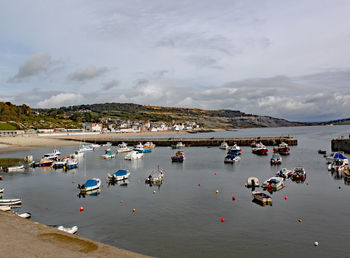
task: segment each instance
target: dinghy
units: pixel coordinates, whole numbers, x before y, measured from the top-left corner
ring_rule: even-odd
[[[130,173],[128,170],[119,170],[117,171],[111,175],[109,174],[107,175],[107,179],[110,181],[118,181],[127,179],[129,177]]]
[[[57,229],[65,232],[70,234],[74,234],[78,232],[78,227],[76,226],[70,227],[72,228],[67,227],[63,227],[62,225],[58,226],[55,226]]]
[[[246,187],[248,188],[251,187],[259,187],[259,179],[256,177],[249,177],[247,181]]]
[[[93,178],[88,180],[82,185],[78,184],[78,187],[82,193],[94,190],[100,188],[101,182],[102,181],[98,178]]]
[[[27,212],[23,213],[20,213],[22,214],[16,213],[16,215],[18,215],[20,217],[27,219],[31,218],[31,213]]]
[[[19,198],[15,199],[0,199],[0,205],[3,206],[8,206],[17,205],[21,204],[21,199]]]

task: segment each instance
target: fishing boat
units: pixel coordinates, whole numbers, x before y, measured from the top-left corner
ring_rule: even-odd
[[[110,149],[106,149],[108,150],[105,150],[105,154],[101,156],[103,157],[101,158],[107,159],[111,159],[116,157],[115,153]]]
[[[158,184],[162,183],[164,176],[163,170],[161,170],[160,171],[159,166],[157,170],[152,172],[145,180],[145,183],[150,184]]]
[[[278,153],[274,153],[270,161],[271,165],[278,165],[282,163],[282,159],[280,155]]]
[[[28,219],[31,218],[32,214],[28,212],[24,212],[26,213],[14,213],[17,215],[22,218]]]
[[[155,147],[156,145],[152,142],[147,142],[144,144],[145,148],[150,149],[156,148]]]
[[[141,153],[137,151],[133,151],[129,152],[125,157],[125,160],[134,160],[141,159],[143,157],[143,153]]]
[[[143,144],[140,142],[135,146],[135,148],[133,150],[143,153],[141,152],[144,152],[144,148],[145,149]]]
[[[128,147],[126,143],[122,142],[122,143],[117,145],[117,147],[116,152],[119,153],[128,152],[132,150],[132,149]]]
[[[242,155],[241,154],[242,149],[238,146],[237,145],[237,144],[232,145],[234,146],[229,147],[228,152],[228,154],[238,155]]]
[[[327,163],[331,163],[336,159],[343,159],[346,164],[349,164],[347,157],[345,157],[343,152],[335,152],[326,157]]]
[[[181,143],[183,142],[179,142],[175,145],[172,145],[172,148],[175,149],[180,149],[185,147],[185,144]]]
[[[55,169],[59,169],[64,167],[66,165],[67,161],[66,159],[60,159],[56,161],[55,160],[52,164],[52,167]]]
[[[262,192],[257,191],[253,191],[255,192],[252,192],[253,197],[253,201],[258,203],[262,205],[267,205],[265,204],[272,205],[272,198],[268,195]]]
[[[16,198],[18,199],[0,199],[0,206],[5,206],[20,205],[22,201],[20,198]]]
[[[292,173],[292,171],[285,168],[282,168],[281,170],[276,173],[277,178],[278,177],[282,177],[286,179],[290,177]]]
[[[9,167],[6,168],[6,172],[10,173],[11,172],[21,172],[25,170],[25,166],[23,164],[21,165]]]
[[[279,147],[274,147],[273,150],[274,152],[279,153],[282,155],[289,155],[290,153],[289,154],[290,149],[288,144],[284,142],[281,143],[277,146]]]
[[[127,170],[119,170],[117,171],[111,175],[109,173],[107,176],[107,180],[110,181],[117,181],[129,179],[128,178],[130,174],[131,173]]]
[[[268,150],[269,151],[266,147],[265,145],[260,142],[261,143],[256,144],[256,147],[252,149],[252,151],[254,154],[261,155],[267,155]]]
[[[259,187],[259,179],[256,177],[249,177],[247,181],[246,187],[250,188],[251,187]]]
[[[233,163],[237,162],[241,159],[238,155],[234,154],[229,154],[225,157],[224,162],[225,163]]]
[[[85,192],[92,191],[96,189],[100,188],[101,184],[101,180],[98,178],[92,178],[88,180],[82,185],[78,184],[78,188],[79,188],[81,192]]]
[[[346,165],[349,165],[346,163],[346,159],[334,159],[332,163],[328,165],[328,170],[332,171],[341,172],[344,170]]]
[[[61,152],[59,150],[55,149],[51,152],[53,153],[50,153],[44,154],[43,158],[45,158],[55,160],[61,156]]]
[[[66,171],[67,170],[78,168],[78,161],[75,159],[68,159],[64,167]]]
[[[78,232],[78,227],[76,226],[70,227],[72,228],[67,227],[63,227],[62,225],[58,226],[56,228],[61,231],[63,231],[70,234],[74,234]]]
[[[227,150],[229,147],[228,143],[224,141],[223,141],[219,147],[219,149],[222,149]]]
[[[35,167],[49,167],[53,164],[54,160],[49,158],[44,158],[39,161],[41,162],[36,162],[32,165]]]
[[[276,191],[282,189],[284,185],[284,178],[280,177],[272,177],[267,180],[263,182],[262,187],[267,188],[271,188],[271,190],[275,190]]]
[[[177,151],[175,155],[171,157],[173,163],[174,162],[183,162],[185,159],[185,155],[183,151]]]
[[[292,180],[297,180],[304,181],[306,178],[306,173],[304,168],[302,167],[295,167],[291,175]]]

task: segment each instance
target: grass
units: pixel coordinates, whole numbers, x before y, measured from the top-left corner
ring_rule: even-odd
[[[0,123],[0,130],[7,130],[7,131],[11,130],[15,130],[17,129],[16,126],[6,123]]]
[[[18,158],[0,158],[0,167],[4,167],[15,166],[19,165],[25,162],[24,159]]]

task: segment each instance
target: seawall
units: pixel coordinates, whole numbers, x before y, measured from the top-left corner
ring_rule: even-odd
[[[332,151],[342,151],[346,153],[350,153],[350,138],[346,139],[333,139],[331,142],[331,147]]]

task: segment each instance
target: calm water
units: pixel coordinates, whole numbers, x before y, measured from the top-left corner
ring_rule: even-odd
[[[163,257],[230,257],[234,256],[255,257],[342,257],[350,256],[350,186],[344,184],[343,179],[329,173],[323,157],[317,153],[318,148],[330,151],[330,140],[339,135],[347,136],[350,132],[350,126],[335,126],[333,127],[312,127],[257,129],[248,129],[208,135],[217,137],[267,136],[292,135],[298,139],[299,145],[291,148],[291,155],[283,158],[283,164],[279,167],[271,167],[269,161],[272,151],[272,146],[268,157],[260,157],[252,154],[250,147],[244,147],[241,161],[236,164],[223,164],[225,152],[215,147],[210,148],[202,147],[185,148],[186,159],[183,164],[172,163],[170,157],[176,151],[165,147],[158,147],[138,161],[124,161],[124,153],[112,160],[99,159],[105,148],[86,153],[80,164],[79,169],[72,171],[33,169],[24,173],[4,174],[0,186],[5,188],[4,198],[23,197],[22,211],[30,211],[33,215],[31,219],[49,225],[79,226],[79,236],[145,254]],[[274,175],[277,170],[283,167],[291,169],[297,166],[306,167],[308,184],[298,184],[291,181],[286,181],[286,187],[272,195],[274,205],[263,207],[252,202],[251,191],[244,187],[248,176],[256,176],[262,181]],[[92,177],[102,178],[103,186],[99,195],[79,198],[77,186]],[[127,185],[108,186],[105,182],[106,174],[121,168],[130,169],[131,175]],[[143,181],[157,165],[167,170],[162,187],[151,187]],[[36,161],[53,149],[41,149],[28,152],[18,152],[0,156],[22,157],[31,153]],[[60,149],[64,156],[72,153],[77,147],[65,147]],[[81,205],[86,209],[82,214],[78,209]],[[320,242],[318,248],[313,245],[314,241]],[[225,223],[220,222],[221,217],[225,217]],[[197,137],[208,136],[200,133]],[[304,222],[298,223],[300,217]]]

